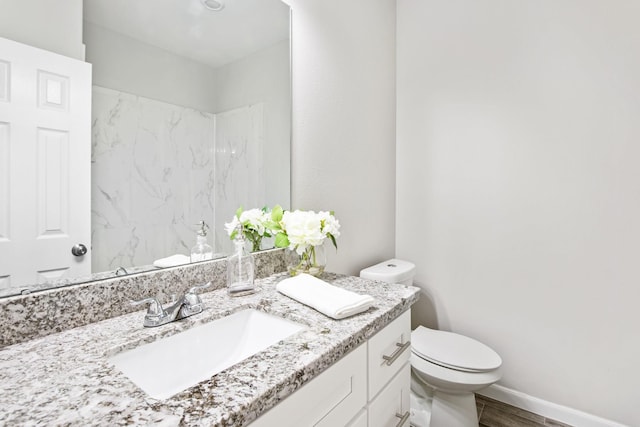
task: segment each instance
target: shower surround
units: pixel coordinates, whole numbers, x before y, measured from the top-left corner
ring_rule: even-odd
[[[101,87],[93,86],[92,110],[92,271],[96,272],[126,267],[152,264],[154,260],[175,254],[188,255],[195,242],[195,224],[202,219],[213,227],[209,242],[222,242],[220,223],[228,220],[243,200],[260,202],[265,192],[257,186],[241,191],[236,181],[243,178],[250,183],[263,182],[261,163],[263,142],[262,105],[256,104],[217,115]],[[214,247],[215,252],[223,252],[225,247]]]

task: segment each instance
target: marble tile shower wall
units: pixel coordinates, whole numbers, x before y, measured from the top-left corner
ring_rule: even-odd
[[[178,253],[188,255],[195,240],[194,224],[203,219],[212,225],[214,217],[214,165],[213,154],[215,139],[215,115],[101,87],[94,86],[92,106],[92,271],[114,270],[120,266],[126,267],[151,264],[154,260]]]
[[[262,103],[217,114],[207,113],[105,88],[94,86],[92,110],[92,270],[97,272],[126,267],[152,264],[154,260],[178,253],[188,255],[195,242],[195,224],[204,219],[212,228],[210,243],[216,242],[216,252],[227,252],[230,248],[223,227],[240,205],[264,205],[263,148],[263,112]]]
[[[239,206],[249,209],[262,207],[268,203],[266,199],[266,189],[267,175],[264,159],[265,136],[264,129],[264,103],[259,103],[216,114],[215,191],[216,214],[214,224],[217,233],[214,233],[215,248],[224,253],[229,253],[233,246],[227,235],[223,231],[225,222],[229,222]]]
[[[207,291],[223,288],[226,284],[226,259],[220,259],[201,263],[121,277],[30,294],[0,299],[0,348],[55,333],[136,311],[144,310],[140,307],[132,307],[129,302],[151,296],[155,296],[162,302],[168,301],[171,294],[182,294],[191,286],[212,281],[212,285]],[[256,278],[263,278],[272,274],[285,271],[284,257],[282,248],[255,253],[256,269]]]

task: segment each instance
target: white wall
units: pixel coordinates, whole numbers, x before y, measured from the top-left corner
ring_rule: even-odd
[[[640,3],[629,0],[612,1],[582,0],[513,2],[508,0],[399,0],[397,44],[397,256],[417,263],[418,281],[436,305],[436,315],[431,315],[429,298],[423,298],[417,320],[474,337],[496,349],[505,360],[502,385],[545,400],[631,425],[640,425],[638,381],[640,374],[640,309],[640,222],[640,101]]]
[[[216,95],[213,71],[209,66],[144,43],[85,21],[84,26],[84,41],[86,45],[86,61],[93,64],[93,84],[119,91],[125,92],[168,103],[207,112],[214,112]]]
[[[395,84],[395,0],[352,0],[347,2],[336,0],[288,0],[292,7],[293,137],[292,166],[292,207],[301,209],[334,210],[342,226],[338,252],[328,247],[328,268],[332,271],[355,274],[362,268],[394,256],[395,150]]]
[[[84,61],[84,46],[82,42],[82,0],[0,0],[0,36],[5,38]]]

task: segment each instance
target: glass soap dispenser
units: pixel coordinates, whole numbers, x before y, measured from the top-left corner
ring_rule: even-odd
[[[250,294],[256,292],[254,281],[254,275],[255,265],[253,255],[246,250],[245,245],[245,240],[241,224],[239,224],[235,232],[234,244],[235,248],[234,253],[227,258],[227,288],[229,296],[238,296]]]
[[[213,249],[207,242],[207,234],[209,227],[202,219],[197,225],[201,228],[197,231],[196,244],[191,251],[190,262],[192,263],[201,261],[210,260],[213,258]]]

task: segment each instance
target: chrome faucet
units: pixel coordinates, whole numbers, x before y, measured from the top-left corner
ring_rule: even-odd
[[[138,305],[148,303],[150,304],[144,319],[143,325],[146,327],[154,327],[162,325],[194,315],[203,311],[204,305],[199,295],[194,292],[201,289],[211,286],[211,282],[206,283],[206,284],[190,288],[185,295],[177,299],[172,297],[171,305],[165,309],[159,301],[154,297],[149,297],[139,301],[131,301],[131,305],[137,306]]]

